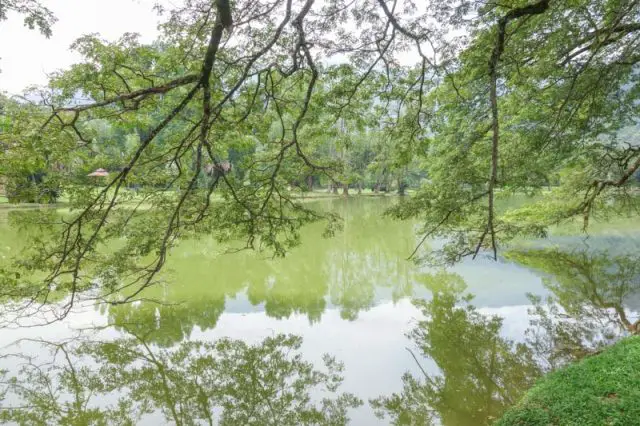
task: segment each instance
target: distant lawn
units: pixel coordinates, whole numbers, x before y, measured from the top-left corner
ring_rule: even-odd
[[[49,207],[58,209],[67,207],[69,201],[67,197],[63,194],[56,203],[52,204],[22,203],[11,204],[6,196],[0,195],[0,209],[11,209],[32,208]],[[320,199],[343,198],[342,189],[337,193],[329,192],[324,189],[317,188],[310,192],[293,191],[290,198],[302,201],[312,201]],[[144,203],[141,205],[138,204],[142,197],[134,193],[134,197],[125,201],[120,201],[119,206],[123,208],[130,208],[135,206],[141,209],[148,209],[151,205]],[[368,189],[363,190],[361,194],[358,194],[356,189],[349,189],[349,196],[366,196],[371,197],[386,196],[397,196],[396,191],[375,193]],[[215,201],[223,200],[219,194],[213,194],[210,200]],[[411,195],[412,191],[407,189],[407,195]],[[175,191],[164,191],[167,193],[175,193]]]
[[[593,356],[554,372],[542,378],[524,397],[517,405],[508,410],[495,425],[502,426],[545,426],[552,425],[563,426],[610,425],[640,425],[640,335],[625,339],[609,348],[599,355]]]

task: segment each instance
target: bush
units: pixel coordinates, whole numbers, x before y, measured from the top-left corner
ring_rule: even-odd
[[[525,394],[524,398],[516,405],[508,410],[496,424],[501,426],[524,425],[556,425],[560,426],[579,425],[640,425],[640,335],[623,340],[597,355],[589,357],[577,363],[551,373],[539,380],[535,386]]]

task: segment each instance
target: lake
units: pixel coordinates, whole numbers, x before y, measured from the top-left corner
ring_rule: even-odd
[[[344,218],[344,229],[331,239],[321,238],[322,225],[310,225],[302,232],[302,244],[280,260],[245,251],[235,253],[209,239],[182,242],[170,255],[162,275],[163,283],[146,291],[141,300],[126,305],[77,307],[65,320],[40,327],[5,329],[2,335],[0,422],[27,424],[345,424],[424,424],[467,425],[490,424],[543,373],[628,333],[640,307],[640,228],[634,218],[608,226],[599,225],[597,234],[589,236],[573,233],[570,227],[557,229],[548,240],[519,241],[502,252],[498,262],[485,258],[467,260],[446,270],[416,265],[406,259],[417,243],[416,224],[382,218],[382,212],[399,198],[350,197],[313,202],[320,208],[335,211]],[[0,211],[1,255],[6,261],[24,241],[21,231],[12,227],[8,211]]]

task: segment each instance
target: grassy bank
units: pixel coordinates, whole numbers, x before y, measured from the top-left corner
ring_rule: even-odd
[[[541,379],[525,396],[519,403],[507,411],[496,424],[500,426],[540,426],[555,425],[562,426],[581,425],[640,425],[640,335],[625,339],[601,353],[549,374]]]

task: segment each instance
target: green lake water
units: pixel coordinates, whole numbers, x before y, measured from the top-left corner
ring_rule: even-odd
[[[447,270],[417,266],[406,260],[418,241],[415,223],[392,221],[381,214],[397,197],[318,200],[318,208],[334,210],[344,218],[344,229],[331,239],[321,239],[322,225],[311,225],[302,232],[302,244],[282,259],[271,259],[251,252],[225,253],[226,248],[206,238],[195,242],[184,242],[172,251],[162,276],[164,283],[148,290],[141,301],[119,306],[85,306],[75,309],[65,320],[43,327],[2,329],[0,369],[6,372],[0,390],[0,422],[17,421],[24,424],[127,424],[126,418],[137,424],[223,424],[341,424],[343,407],[351,425],[391,424],[392,416],[377,417],[370,400],[398,393],[399,420],[415,419],[413,424],[488,425],[538,375],[530,361],[516,354],[515,345],[531,335],[532,302],[527,294],[575,301],[577,318],[593,312],[593,320],[601,324],[605,340],[622,333],[607,309],[593,308],[594,296],[614,297],[634,320],[640,307],[640,272],[633,266],[640,253],[640,235],[634,218],[599,228],[590,238],[561,227],[549,240],[521,241],[496,262],[486,258],[465,261]],[[8,211],[0,211],[0,256],[6,260],[23,244],[25,231],[12,228]],[[309,368],[324,372],[324,353],[342,364],[342,383],[336,390]],[[404,374],[431,385],[425,397],[423,387],[412,396],[402,392]],[[462,293],[472,294],[473,314],[463,299],[455,298]],[[419,421],[410,408],[421,407],[425,417]],[[361,399],[361,406],[349,401],[344,392]],[[538,358],[534,361],[545,369],[550,360]],[[515,374],[532,367],[531,376]]]

